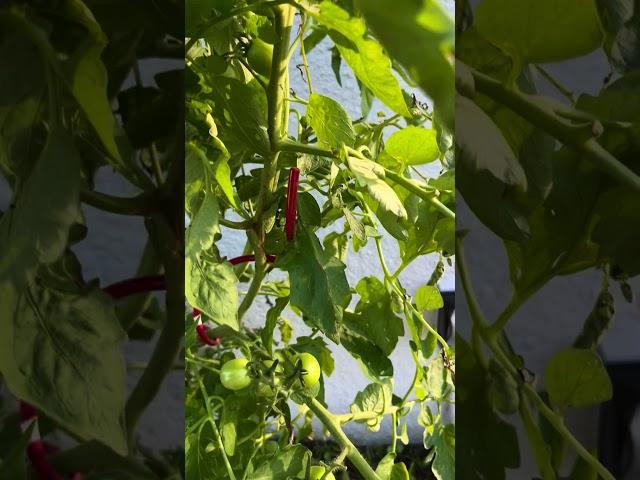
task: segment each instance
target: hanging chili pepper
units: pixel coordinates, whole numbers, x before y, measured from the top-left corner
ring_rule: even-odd
[[[297,216],[297,199],[300,171],[298,167],[292,167],[289,172],[287,196],[287,204],[285,226],[285,231],[287,241],[292,241],[295,235]]]
[[[166,283],[164,275],[157,275],[155,276],[148,276],[129,279],[115,283],[104,288],[103,292],[115,299],[120,299],[130,295],[146,292],[166,290]]]

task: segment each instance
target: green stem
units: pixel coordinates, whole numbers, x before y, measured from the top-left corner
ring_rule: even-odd
[[[443,204],[433,193],[421,188],[405,177],[385,168],[385,177],[400,185],[404,188],[415,194],[424,200],[432,204],[442,213],[446,216],[455,220],[455,213]],[[321,148],[311,144],[305,144],[289,141],[284,141],[277,144],[278,151],[304,153],[332,158],[339,159],[338,153],[331,150]]]
[[[126,198],[114,196],[88,189],[81,190],[81,201],[95,208],[112,213],[124,215],[142,216],[146,216],[154,210],[156,203],[154,200],[155,196],[147,193],[141,194],[135,197]]]
[[[201,378],[198,378],[198,380],[202,393],[204,399],[205,407],[207,411],[208,415],[208,422],[212,427],[217,444],[223,458],[228,475],[231,480],[236,480],[235,474],[228,458],[225,451],[223,441],[214,419],[213,413],[209,404],[209,398],[204,385]]]
[[[398,406],[389,407],[382,412],[365,411],[345,414],[333,414],[332,416],[337,423],[344,424],[355,421],[361,422],[378,418],[382,416],[397,414],[401,408],[412,408],[415,404],[414,400],[409,402],[404,402],[402,407]]]
[[[306,400],[306,404],[332,435],[335,441],[337,441],[343,449],[347,451],[347,457],[362,476],[364,480],[381,480],[366,460],[360,453],[343,431],[335,416],[330,412],[315,398]]]
[[[157,394],[164,380],[172,368],[179,355],[184,334],[184,290],[183,286],[184,276],[184,261],[172,228],[163,216],[158,215],[149,221],[149,231],[160,254],[165,271],[166,283],[166,322],[157,342],[147,368],[137,383],[126,404],[126,421],[129,438],[132,439],[138,420]]]
[[[251,223],[247,221],[243,221],[239,222],[233,221],[223,218],[219,218],[219,224],[231,229],[242,230],[246,230],[250,228],[251,228]]]
[[[557,476],[552,466],[550,454],[548,447],[536,422],[533,417],[528,403],[520,392],[519,413],[524,425],[531,449],[532,449],[540,472],[544,480],[556,480]]]
[[[442,213],[446,216],[455,220],[455,213],[447,207],[433,194],[415,184],[405,177],[390,170],[385,168],[385,177],[400,185],[407,190],[413,193],[427,202],[432,204]]]
[[[585,129],[556,114],[551,106],[540,101],[540,97],[522,93],[492,78],[473,69],[470,69],[474,79],[475,85],[477,91],[506,106],[530,122],[588,157],[601,169],[621,183],[635,190],[640,192],[640,177],[601,146],[593,136],[585,138]]]
[[[499,363],[508,371],[521,387],[524,394],[530,399],[538,410],[567,442],[573,447],[577,454],[606,480],[615,480],[609,471],[587,450],[581,444],[565,426],[560,416],[549,407],[531,386],[523,381],[518,369],[514,366],[509,357],[502,349],[496,338],[487,334],[487,323],[479,307],[470,279],[467,269],[462,239],[457,236],[456,243],[456,264],[467,302],[471,319],[474,326]]]

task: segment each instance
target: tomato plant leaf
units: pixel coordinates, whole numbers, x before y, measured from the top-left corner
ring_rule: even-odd
[[[409,126],[394,133],[386,140],[384,150],[378,160],[380,163],[398,172],[402,172],[409,166],[428,164],[441,157],[436,137],[436,131],[433,129],[428,129],[421,127]]]
[[[118,322],[112,302],[100,291],[64,293],[31,283],[18,292],[13,284],[3,283],[0,287],[3,300],[0,309],[3,317],[14,319],[1,324],[2,337],[10,341],[10,346],[0,352],[0,365],[5,380],[14,393],[81,438],[99,440],[124,456],[127,452],[127,442],[124,424],[124,409],[126,397],[125,367],[121,349],[125,336]],[[54,395],[56,402],[50,401]]]
[[[329,97],[314,93],[309,98],[306,114],[310,124],[317,136],[319,145],[334,149],[339,149],[343,144],[353,148],[355,141],[355,132],[349,116],[342,106],[336,101]]]
[[[433,473],[438,480],[447,480],[455,477],[455,469],[456,465],[455,458],[455,426],[452,424],[446,424],[436,423],[432,428],[425,444],[425,448],[433,448],[435,452],[435,457],[433,461]]]
[[[214,241],[215,235],[219,233],[219,227],[218,223],[219,213],[219,208],[215,194],[205,190],[203,199],[201,204],[195,213],[185,235],[185,255],[189,257],[196,257],[202,252],[210,248]]]
[[[357,78],[378,98],[392,110],[406,117],[411,117],[398,81],[392,72],[390,60],[379,43],[371,38],[366,37],[366,26],[362,18],[350,17],[348,13],[332,2],[326,0],[320,4],[320,12],[317,16],[318,22],[329,29],[329,35],[336,45],[341,55],[354,72]]]
[[[438,310],[444,306],[444,302],[441,293],[437,287],[430,285],[424,285],[417,290],[415,296],[416,304],[418,309],[423,311]]]
[[[267,104],[266,96],[263,88],[254,80],[246,84],[236,79],[220,76],[210,83],[211,89],[210,95],[213,102],[214,117],[220,131],[219,137],[229,150],[235,154],[245,151],[266,156],[270,155],[270,146],[266,130],[267,124],[266,114]]]
[[[393,15],[389,15],[389,3],[385,0],[369,0],[358,3],[367,21],[388,52],[403,65],[424,91],[432,98],[445,126],[449,131],[453,131],[454,121],[453,103],[455,91],[452,55],[454,43],[454,23],[438,2],[426,1],[400,0],[394,4]]]
[[[286,480],[290,478],[295,477],[305,472],[311,460],[311,452],[299,444],[297,445],[291,445],[284,448],[277,453],[275,457],[260,465],[253,473],[252,478],[256,480]]]
[[[550,399],[554,404],[563,407],[571,406],[580,407],[595,405],[610,399],[612,394],[611,381],[599,355],[591,349],[568,348],[555,355],[549,362],[545,371],[545,381]]]
[[[291,305],[301,309],[307,321],[319,328],[334,341],[340,342],[340,325],[342,321],[343,313],[351,298],[350,289],[344,271],[346,267],[341,261],[334,257],[330,257],[322,247],[315,234],[306,229],[299,229],[293,245],[285,254],[278,259],[276,266],[289,272],[291,287]]]
[[[68,73],[70,87],[72,93],[85,113],[87,118],[92,125],[116,167],[122,168],[122,159],[115,141],[115,123],[113,113],[106,92],[108,78],[106,69],[101,58],[103,45],[87,44],[79,48],[72,58]]]
[[[238,303],[238,295],[236,287],[237,279],[233,269],[229,263],[213,263],[197,258],[186,257],[185,262],[185,295],[190,305],[200,310],[215,323],[219,325],[227,325],[235,330],[239,329],[237,313]]]
[[[380,207],[400,218],[407,219],[407,212],[402,202],[395,191],[385,181],[385,172],[382,166],[370,160],[349,156],[347,162],[350,170],[357,180],[360,186],[366,187],[369,193],[378,203]]]
[[[386,356],[390,355],[395,348],[399,337],[405,334],[402,320],[395,315],[392,306],[392,298],[382,282],[378,278],[370,276],[362,279],[356,286],[356,291],[360,296],[360,300],[356,306],[354,314],[345,316],[345,327],[358,334],[369,339],[373,343],[379,347]]]
[[[363,412],[370,412],[378,414],[376,417],[363,421],[371,432],[377,432],[380,428],[381,423],[384,417],[384,413],[387,408],[391,407],[392,401],[392,385],[390,379],[382,383],[374,383],[369,385],[363,390],[357,393],[353,403],[350,408],[351,413],[355,414]]]
[[[603,41],[602,29],[595,0],[526,0],[517,4],[504,0],[484,0],[479,4],[475,17],[475,24],[479,32],[492,43],[517,60],[520,65],[527,63],[547,63],[585,55],[600,46]]]

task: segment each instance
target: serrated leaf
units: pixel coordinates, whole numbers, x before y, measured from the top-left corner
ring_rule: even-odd
[[[395,191],[384,181],[385,175],[384,168],[380,165],[370,160],[353,157],[348,157],[348,164],[349,168],[354,175],[361,186],[366,187],[369,193],[378,203],[381,208],[401,219],[407,219],[407,212],[402,202]]]
[[[350,408],[351,413],[355,414],[363,412],[369,412],[379,415],[375,417],[364,421],[370,431],[375,432],[379,430],[382,421],[384,417],[385,410],[391,406],[392,400],[392,391],[390,381],[383,383],[376,383],[368,385],[365,389],[357,393],[353,403]]]
[[[301,229],[295,238],[294,243],[283,256],[279,257],[276,266],[289,272],[291,288],[291,305],[300,309],[306,319],[335,341],[339,341],[339,332],[344,310],[349,303],[351,297],[350,290],[345,274],[345,266],[341,261],[324,251],[315,234],[307,229]]]
[[[314,93],[309,98],[309,103],[307,107],[306,116],[318,139],[318,143],[322,146],[335,149],[339,149],[343,144],[353,148],[356,136],[350,117],[343,107],[336,101],[329,97]]]
[[[326,0],[320,4],[320,13],[316,17],[320,23],[329,29],[329,35],[336,45],[342,56],[354,72],[357,78],[369,89],[386,105],[394,111],[406,117],[411,117],[398,81],[392,72],[390,60],[379,43],[366,35],[366,26],[362,18],[350,17],[348,13],[332,2]]]
[[[185,262],[185,295],[189,304],[198,309],[206,315],[215,323],[219,325],[227,325],[236,330],[240,328],[237,316],[238,303],[237,278],[231,265],[227,263],[210,263],[197,258],[186,257]]]
[[[185,255],[188,257],[196,257],[202,252],[210,248],[213,244],[215,235],[220,232],[218,223],[219,213],[219,206],[215,194],[209,191],[205,191],[203,201],[193,217],[185,235]]]

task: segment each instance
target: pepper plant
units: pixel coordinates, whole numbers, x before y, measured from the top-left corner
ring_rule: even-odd
[[[11,193],[0,219],[0,378],[3,394],[0,459],[0,479],[116,478],[181,478],[181,453],[169,457],[138,441],[138,424],[180,355],[183,338],[183,302],[182,153],[184,146],[182,109],[183,5],[177,1],[107,2],[90,0],[0,1],[0,166],[3,193]],[[139,274],[106,287],[97,279],[87,279],[83,258],[90,258],[94,269],[112,261],[103,251],[77,256],[94,225],[86,221],[87,208],[102,210],[102,215],[127,216],[146,224],[145,253],[131,256],[126,268]],[[127,365],[122,350],[131,340],[150,341],[161,332],[149,361],[141,365]],[[96,177],[107,169],[116,182],[128,184],[136,195],[122,198],[98,189]],[[179,66],[156,75],[153,85],[141,83],[146,58],[171,60]],[[131,232],[110,232],[114,248],[123,250],[118,238],[126,239]],[[166,304],[155,301],[150,292],[167,289]],[[132,375],[133,389],[127,392],[127,376]],[[54,443],[62,437],[70,449]]]
[[[186,105],[185,208],[187,217],[185,291],[189,308],[186,317],[186,478],[271,479],[363,478],[369,480],[411,478],[410,467],[395,460],[400,444],[407,441],[407,425],[413,412],[424,429],[424,457],[438,480],[455,478],[455,427],[445,412],[454,399],[455,352],[424,315],[443,306],[437,283],[454,255],[455,205],[453,159],[453,23],[436,1],[398,0],[390,17],[388,1],[265,1],[186,1]],[[337,368],[329,346],[344,349],[357,360],[370,384],[355,396],[349,412],[329,412],[325,399],[333,395],[324,380]],[[319,94],[314,73],[323,65],[331,65],[340,83],[344,65],[355,75],[359,89],[349,93],[361,99],[362,114],[354,119],[331,94]],[[370,464],[345,432],[344,425],[356,421],[375,433],[383,421],[391,421],[388,453],[378,465]],[[415,368],[408,390],[394,389],[394,369],[389,357],[407,330],[412,348],[404,361]],[[300,442],[314,435],[314,418],[340,447],[340,454],[330,462],[319,462]],[[348,282],[347,273],[349,252],[370,248],[383,273]],[[420,287],[411,292],[403,285],[403,271],[413,264],[423,265],[429,257],[438,260],[434,271],[424,271]],[[384,238],[396,240],[397,258],[392,265],[381,246]],[[302,75],[307,89],[291,89],[291,76]],[[373,101],[383,103],[389,113],[370,115]],[[330,51],[325,60],[309,60],[315,48]],[[436,175],[426,176],[424,165],[434,163]],[[267,305],[266,315],[257,313],[256,304]],[[242,255],[228,251],[235,244]],[[435,106],[429,109],[426,94]]]
[[[597,453],[588,451],[564,424],[564,417],[571,408],[597,405],[611,397],[611,383],[597,349],[614,315],[613,289],[618,285],[627,301],[633,300],[628,280],[640,274],[640,166],[638,162],[640,139],[640,98],[638,13],[629,2],[567,1],[524,1],[482,0],[474,11],[465,0],[457,4],[456,87],[456,185],[472,213],[504,243],[512,288],[511,299],[494,321],[487,321],[476,298],[463,251],[464,233],[458,235],[457,266],[472,322],[470,337],[456,337],[460,358],[459,412],[466,431],[458,444],[470,459],[461,465],[463,478],[506,478],[506,470],[519,468],[520,460],[516,432],[511,423],[518,416],[527,440],[521,451],[530,451],[543,479],[615,478],[598,460]],[[505,328],[520,309],[555,278],[595,269],[603,274],[593,308],[569,346],[550,359],[544,372],[529,372],[525,361],[512,347]],[[596,95],[571,91],[551,74],[545,63],[564,62],[570,69],[574,60],[595,50],[607,56],[612,70]],[[569,454],[577,457],[572,470],[563,469]],[[542,84],[555,92],[554,98],[537,92]]]

